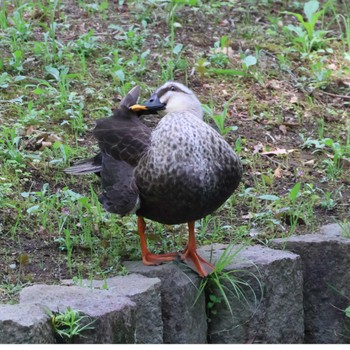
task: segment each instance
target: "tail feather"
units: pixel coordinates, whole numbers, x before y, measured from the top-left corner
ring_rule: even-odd
[[[101,154],[98,154],[98,155],[92,158],[85,160],[79,162],[68,168],[64,169],[64,172],[71,175],[82,175],[86,174],[95,173],[99,174],[101,172],[102,168],[102,158]]]

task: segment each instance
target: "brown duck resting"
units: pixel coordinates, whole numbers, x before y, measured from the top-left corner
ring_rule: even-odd
[[[180,258],[196,270],[200,276],[206,277],[215,267],[199,256],[196,250],[194,222],[213,212],[224,203],[237,187],[242,177],[242,165],[239,158],[233,151],[230,145],[211,127],[203,121],[203,112],[199,101],[190,89],[178,82],[167,82],[155,91],[151,98],[143,104],[136,104],[141,90],[137,86],[129,92],[111,117],[98,120],[93,133],[98,141],[101,152],[95,157],[81,162],[65,170],[68,174],[79,175],[95,172],[101,176],[103,192],[99,199],[107,211],[122,215],[135,213],[138,217],[138,229],[143,263],[147,265],[155,265]],[[183,252],[157,255],[149,252],[145,234],[146,225],[144,217],[165,224],[173,224],[188,223],[189,235],[188,243]],[[164,116],[153,131],[139,120],[139,114],[157,113]]]

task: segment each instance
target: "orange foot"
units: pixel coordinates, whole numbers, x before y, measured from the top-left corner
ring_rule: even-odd
[[[176,260],[177,256],[178,258],[178,253],[160,254],[156,254],[146,253],[142,258],[143,264],[148,266],[159,265],[162,263]]]
[[[192,268],[202,277],[205,277],[212,272],[215,268],[212,264],[208,262],[204,259],[198,255],[197,251],[194,249],[186,248],[181,257],[181,260],[183,260]]]

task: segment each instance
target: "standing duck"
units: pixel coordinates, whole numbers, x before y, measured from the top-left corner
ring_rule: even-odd
[[[215,267],[199,256],[196,250],[194,223],[219,208],[237,188],[242,176],[242,165],[239,158],[233,151],[230,145],[210,126],[203,121],[203,111],[200,103],[192,91],[182,84],[170,81],[159,87],[151,97],[144,104],[136,104],[140,92],[138,87],[132,89],[122,101],[111,117],[99,120],[93,133],[98,141],[101,153],[90,159],[65,170],[68,173],[77,175],[91,172],[100,173],[103,191],[99,199],[107,211],[123,215],[135,212],[138,217],[138,230],[140,237],[142,260],[145,265],[154,265],[178,259],[179,253],[161,254],[157,255],[149,252],[145,234],[145,218],[165,224],[173,224],[188,223],[189,237],[188,243],[180,257],[195,269],[201,277],[206,277]],[[139,120],[139,114],[159,113],[163,117],[153,131],[148,128]]]

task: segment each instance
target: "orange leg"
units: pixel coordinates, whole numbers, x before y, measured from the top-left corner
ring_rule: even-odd
[[[201,277],[205,277],[215,269],[215,267],[197,254],[196,247],[196,241],[195,236],[194,221],[190,221],[192,222],[188,222],[189,238],[188,243],[181,257],[181,259],[185,261],[191,266],[195,268],[195,269]]]
[[[158,265],[164,262],[172,261],[175,260],[178,255],[177,253],[161,254],[151,254],[148,249],[147,244],[145,233],[145,231],[146,225],[144,220],[143,217],[139,216],[138,219],[138,231],[140,238],[141,251],[143,264],[146,265]]]

